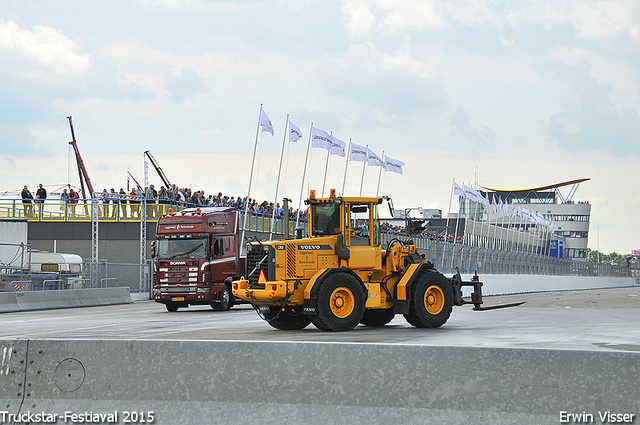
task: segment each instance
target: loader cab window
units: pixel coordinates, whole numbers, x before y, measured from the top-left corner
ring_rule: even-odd
[[[350,242],[351,246],[370,246],[369,209],[367,205],[352,205],[350,209]]]
[[[368,205],[352,205],[350,209],[350,226],[349,233],[352,246],[367,246],[371,245],[375,246],[379,245],[379,223],[377,211],[377,205],[373,205],[371,211]]]
[[[330,203],[324,204],[315,204],[311,205],[312,219],[312,233],[314,236],[333,235],[340,233],[340,204]]]

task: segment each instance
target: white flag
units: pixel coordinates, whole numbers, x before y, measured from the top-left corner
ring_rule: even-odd
[[[368,161],[367,161],[369,166],[380,166],[384,167],[384,163],[381,158],[374,153],[374,152],[369,149],[368,152]]]
[[[332,143],[331,154],[334,155],[338,155],[342,157],[346,157],[346,144],[345,142],[340,140],[335,137],[332,137]]]
[[[454,182],[454,195],[460,196],[466,198],[466,196],[463,190],[458,184]]]
[[[463,190],[466,195],[465,197],[471,200],[477,202],[481,202],[483,198],[484,199],[480,193],[476,190],[471,187],[464,185],[462,186],[464,186],[464,190]]]
[[[368,148],[355,144],[351,143],[350,161],[368,162],[368,158],[367,154],[368,152]]]
[[[320,148],[329,150],[332,149],[333,144],[331,135],[322,130],[317,128],[313,128],[312,137],[312,147],[316,148]]]
[[[388,156],[385,155],[385,171],[389,171],[400,174],[403,174],[402,170],[402,166],[405,165],[403,162],[393,159]]]
[[[271,121],[264,110],[262,110],[260,123],[262,132],[268,132],[272,134],[272,137],[274,134],[274,130]]]
[[[302,133],[298,127],[294,125],[290,120],[289,123],[289,141],[292,142],[296,142],[303,136]]]
[[[145,187],[147,187],[149,186],[148,169],[148,163],[145,159],[144,164],[144,183]]]

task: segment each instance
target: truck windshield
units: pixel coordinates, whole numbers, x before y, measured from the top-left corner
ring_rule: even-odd
[[[326,204],[318,204],[312,205],[312,217],[313,235],[331,235],[340,233],[340,204],[328,203]]]
[[[207,238],[200,238],[198,239],[158,239],[156,247],[157,259],[161,260],[182,259],[201,259],[206,257]]]

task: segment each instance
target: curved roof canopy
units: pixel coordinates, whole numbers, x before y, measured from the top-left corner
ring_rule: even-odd
[[[478,186],[484,189],[493,191],[498,192],[521,192],[538,191],[542,191],[561,187],[566,186],[578,184],[582,182],[590,180],[590,178],[583,178],[581,179],[577,179],[544,186],[525,188],[497,188],[479,185]]]

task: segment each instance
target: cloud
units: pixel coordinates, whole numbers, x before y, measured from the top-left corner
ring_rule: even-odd
[[[364,110],[377,110],[393,116],[413,116],[442,109],[449,101],[439,81],[432,79],[426,69],[426,65],[409,57],[407,44],[402,44],[399,49],[391,54],[382,53],[372,44],[355,45],[343,56],[334,59],[327,64],[323,63],[318,66],[316,73],[318,80],[322,82],[324,88],[333,95],[350,99],[350,101],[358,103]]]
[[[584,1],[558,2],[554,0],[531,0],[519,9],[510,11],[507,19],[510,24],[516,26],[529,23],[535,23],[542,24],[545,29],[564,25],[568,23],[574,27],[577,38],[597,39],[605,37],[625,35],[629,36],[636,40],[640,40],[640,4],[634,0],[614,0],[591,2]]]
[[[588,39],[598,39],[615,36],[628,36],[636,41],[640,40],[640,4],[635,0],[609,0],[593,2],[583,1],[560,2],[553,0],[525,0],[505,7],[501,2],[492,2],[484,0],[469,0],[453,2],[446,0],[435,0],[427,2],[405,2],[400,8],[395,0],[348,0],[343,2],[342,11],[345,18],[345,24],[352,38],[364,38],[376,33],[385,35],[427,32],[439,32],[455,30],[458,25],[462,27],[486,27],[487,25],[503,29],[509,27],[518,28],[531,24],[541,25],[545,32],[555,28],[570,25],[574,28],[576,37]]]
[[[573,97],[563,105],[563,111],[552,116],[546,129],[547,134],[564,148],[570,151],[604,151],[616,157],[623,157],[629,155],[640,156],[638,149],[640,145],[640,119],[637,109],[632,108],[616,107],[611,99],[614,92],[612,87],[608,84],[601,84],[591,76],[591,63],[585,59],[579,59],[573,67],[554,61],[549,64],[547,70],[563,83],[568,83],[572,90]]]
[[[39,67],[29,67],[28,75],[39,78],[52,79],[51,71],[57,76],[67,78],[85,73],[91,66],[91,55],[78,53],[79,48],[77,42],[71,40],[61,31],[50,27],[38,25],[34,26],[32,31],[20,29],[16,22],[2,19],[0,23],[0,54],[13,56],[13,61],[19,62],[19,58],[26,59]]]
[[[19,124],[1,123],[0,121],[0,150],[3,156],[14,156],[21,157],[34,155],[38,155],[38,153],[32,138],[29,134],[27,128],[23,125]]]
[[[487,147],[490,143],[496,139],[494,131],[490,128],[476,122],[472,123],[466,111],[462,108],[458,108],[453,119],[451,119],[450,124],[461,134],[475,146],[482,147]]]
[[[208,92],[208,89],[198,74],[191,69],[182,69],[182,76],[179,76],[168,74],[165,80],[165,85],[167,89],[171,91],[173,98],[176,102],[180,102],[198,92],[203,93]]]
[[[370,33],[375,24],[375,15],[368,6],[362,1],[349,1],[344,3],[341,9],[345,19],[345,25],[351,38],[355,39],[367,37]]]

